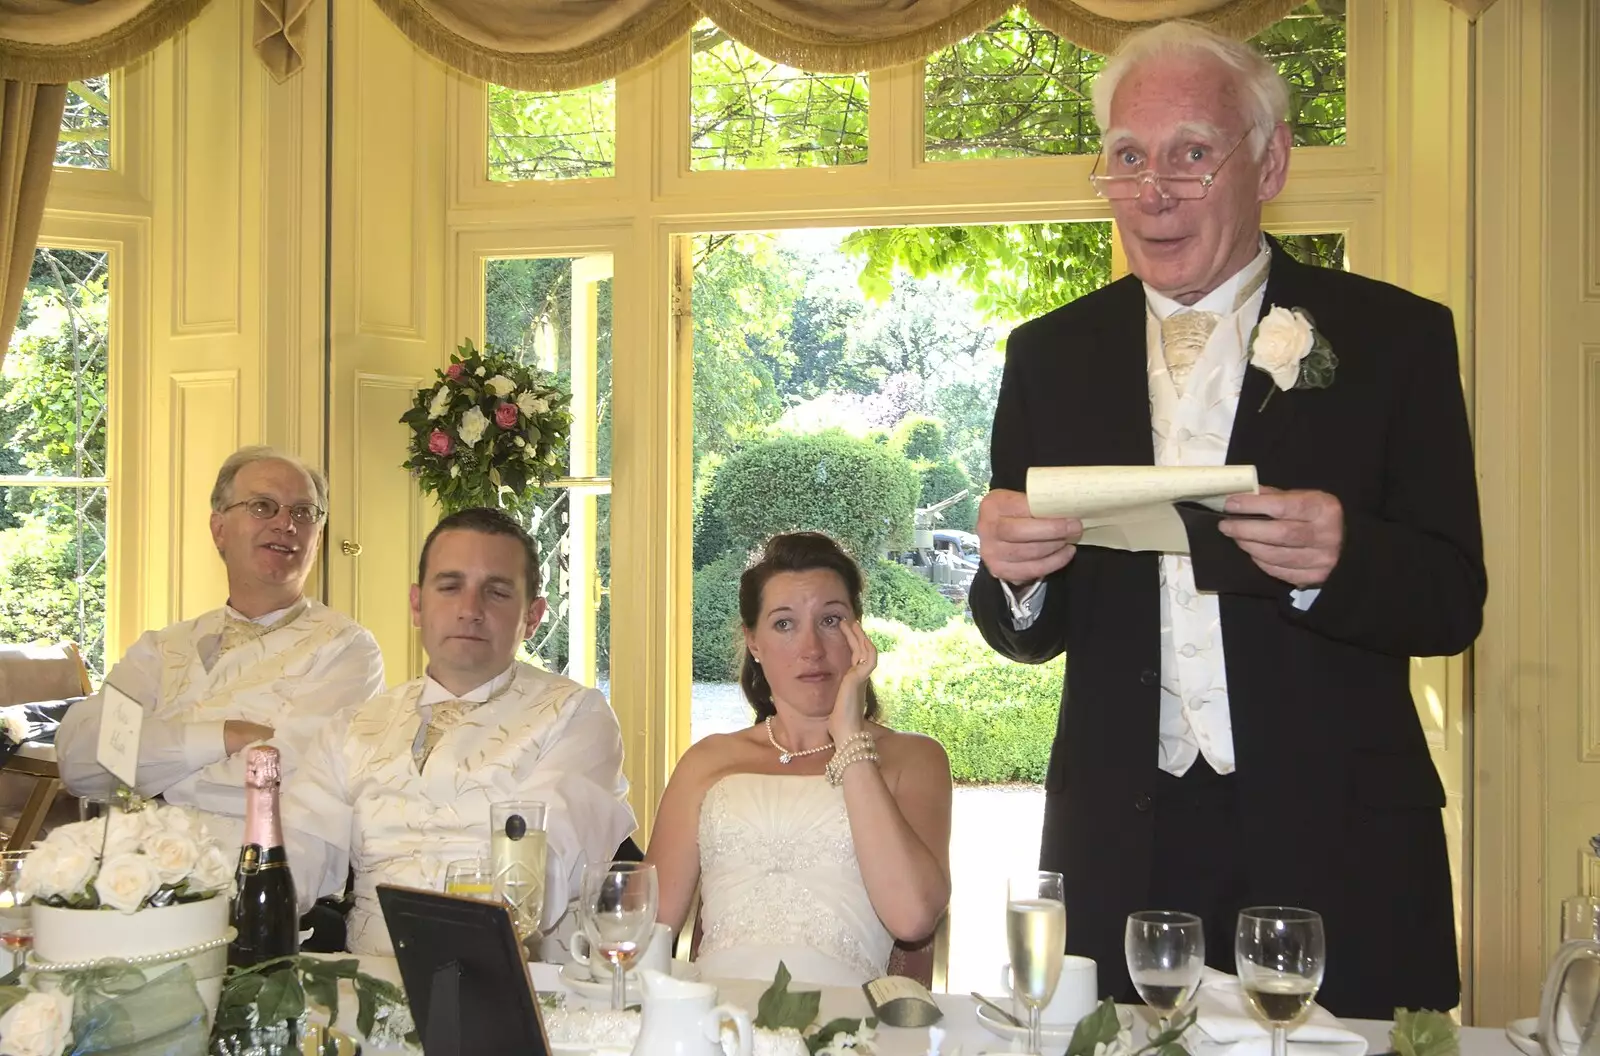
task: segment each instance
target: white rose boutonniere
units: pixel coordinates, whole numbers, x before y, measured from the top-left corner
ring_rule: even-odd
[[[71,1027],[73,1000],[71,994],[58,991],[32,991],[0,1016],[0,1053],[4,1056],[60,1056],[71,1040]]]
[[[458,431],[461,442],[468,446],[475,446],[482,437],[489,423],[488,419],[476,405],[468,409],[462,417]]]
[[[1331,385],[1338,362],[1327,339],[1316,329],[1311,314],[1302,308],[1289,308],[1273,305],[1257,325],[1250,339],[1250,364],[1270,375],[1277,389],[1308,388],[1325,388]],[[1265,407],[1272,394],[1270,389],[1260,408]]]

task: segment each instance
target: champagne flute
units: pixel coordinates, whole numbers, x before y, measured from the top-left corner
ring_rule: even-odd
[[[537,934],[540,928],[545,891],[546,851],[546,803],[539,801],[503,801],[491,803],[491,865],[493,872],[493,897],[502,901],[510,908],[518,939],[525,944]]]
[[[1287,1056],[1287,1030],[1307,1012],[1321,983],[1325,966],[1325,939],[1322,919],[1317,912],[1291,907],[1271,906],[1245,909],[1239,914],[1236,937],[1236,966],[1241,987],[1253,1011],[1272,1028],[1272,1056]]]
[[[1125,956],[1131,979],[1141,997],[1158,1015],[1159,1031],[1164,1032],[1169,1028],[1171,1017],[1186,1005],[1198,990],[1205,961],[1205,948],[1202,920],[1193,914],[1170,911],[1138,911],[1128,917],[1125,932]]]
[[[6,851],[0,853],[0,945],[11,957],[13,969],[24,959],[32,943],[31,907],[21,900],[18,889],[27,851]]]
[[[1040,872],[1012,878],[1008,883],[1007,934],[1013,995],[1026,1006],[1028,1014],[1028,1053],[1042,1054],[1041,1020],[1042,1010],[1051,1000],[1059,982],[1065,950],[1066,925],[1063,876],[1053,872]]]
[[[612,1010],[622,1010],[625,1002],[625,980],[627,971],[643,950],[655,925],[658,905],[658,878],[654,864],[615,861],[607,863],[592,863],[585,868],[580,904],[583,927],[591,948],[611,964],[612,972]]]
[[[494,896],[494,874],[487,859],[479,857],[449,861],[446,870],[444,890],[447,894],[478,899],[488,899]]]

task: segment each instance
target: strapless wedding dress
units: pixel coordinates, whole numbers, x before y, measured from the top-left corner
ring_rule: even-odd
[[[772,979],[780,959],[796,980],[817,985],[855,985],[883,975],[894,942],[872,907],[857,862],[842,790],[829,785],[823,776],[733,774],[720,779],[706,793],[699,818],[702,940],[696,962],[707,977]]]

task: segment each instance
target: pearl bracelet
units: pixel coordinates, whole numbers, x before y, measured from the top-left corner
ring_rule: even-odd
[[[869,735],[858,735],[848,740],[844,748],[837,752],[825,768],[825,776],[832,787],[841,787],[844,777],[844,771],[850,766],[858,762],[869,761],[875,764],[879,761],[879,757]],[[864,737],[865,741],[858,739]]]

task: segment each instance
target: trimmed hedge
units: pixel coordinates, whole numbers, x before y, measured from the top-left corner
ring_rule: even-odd
[[[920,506],[928,507],[965,489],[969,492],[963,499],[942,511],[938,523],[940,527],[969,532],[975,531],[979,504],[979,491],[963,467],[954,458],[946,457],[933,463],[917,463],[921,486]]]
[[[915,461],[935,462],[948,455],[948,439],[945,425],[940,419],[924,416],[908,416],[899,423],[893,435],[893,441],[902,451],[907,459]]]
[[[912,630],[931,631],[944,626],[960,611],[957,606],[942,596],[931,582],[904,566],[879,558],[866,568],[867,583],[863,599],[864,613],[904,625]]]
[[[888,724],[897,729],[924,733],[941,741],[950,757],[953,779],[962,783],[1044,782],[1057,720],[1064,669],[1063,657],[1042,665],[1025,665],[1006,660],[993,651],[970,622],[956,621],[935,632],[915,632],[868,618],[867,631],[876,641],[880,632],[896,641],[895,648],[881,654],[874,681]]]
[[[695,571],[693,581],[693,635],[692,676],[697,681],[725,682],[737,680],[736,658],[739,641],[738,583],[745,566],[745,554],[728,554]]]

